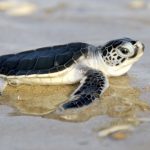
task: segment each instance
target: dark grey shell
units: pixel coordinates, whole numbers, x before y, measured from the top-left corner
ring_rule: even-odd
[[[88,48],[88,44],[78,42],[80,43],[71,43],[69,44],[56,46],[50,47],[41,48],[34,50],[27,51],[15,54],[6,55],[0,56],[0,74],[6,75],[9,76],[27,75],[38,74],[44,74],[58,72],[63,70],[70,66],[78,59],[83,55],[86,55],[88,51],[87,46]]]

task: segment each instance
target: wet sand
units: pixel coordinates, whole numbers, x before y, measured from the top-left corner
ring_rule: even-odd
[[[122,119],[131,118],[136,118],[137,112],[144,111],[150,111],[150,105],[140,99],[141,92],[140,88],[132,87],[130,82],[132,81],[128,75],[125,75],[117,78],[109,78],[110,86],[100,99],[96,100],[90,107],[87,107],[76,110],[59,111],[59,105],[63,103],[68,100],[70,94],[77,88],[78,84],[74,85],[49,86],[42,86],[38,85],[34,86],[27,85],[13,86],[8,86],[3,94],[0,99],[1,104],[10,106],[14,108],[14,112],[9,115],[17,116],[15,115],[29,115],[40,116],[46,118],[50,118],[67,121],[75,122],[79,122],[88,120],[92,117],[99,115],[106,115],[112,117],[118,117]]]
[[[18,15],[11,10],[12,8],[1,10],[0,15],[0,53],[3,54],[19,52],[25,50],[39,47],[78,41],[86,42],[91,44],[100,45],[110,39],[124,37],[129,37],[143,41],[146,47],[144,55],[140,61],[136,63],[126,76],[110,79],[110,87],[104,95],[91,106],[77,111],[65,112],[59,116],[55,111],[60,103],[66,101],[69,95],[77,85],[69,86],[53,86],[49,87],[37,86],[27,86],[23,85],[18,87],[8,87],[0,101],[0,141],[1,149],[5,150],[28,149],[32,150],[37,149],[43,150],[48,149],[83,149],[102,149],[106,150],[111,148],[116,150],[125,149],[149,150],[149,143],[150,133],[149,122],[150,86],[150,62],[149,58],[150,54],[149,48],[150,32],[150,20],[147,16],[150,12],[150,4],[147,0],[142,7],[137,8],[133,8],[130,1],[121,2],[118,0],[114,0],[108,3],[104,1],[100,1],[94,0],[93,2],[89,1],[68,1],[66,0],[62,2],[58,1],[44,2],[33,0],[29,2],[36,8],[28,14]],[[131,125],[135,131],[126,132],[127,138],[118,142],[114,137],[110,136],[103,138],[97,136],[102,129],[108,129],[117,124],[122,125]],[[144,121],[139,121],[143,118]]]

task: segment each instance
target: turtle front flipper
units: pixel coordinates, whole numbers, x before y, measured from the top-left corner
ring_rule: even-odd
[[[63,110],[76,108],[80,108],[86,106],[90,104],[95,100],[99,98],[104,91],[105,91],[109,84],[108,83],[107,77],[105,77],[103,73],[99,71],[90,69],[92,70],[88,70],[85,75],[85,78],[81,80],[81,84],[80,85],[71,96],[70,99],[70,101],[65,103],[61,106],[61,111],[63,108]]]

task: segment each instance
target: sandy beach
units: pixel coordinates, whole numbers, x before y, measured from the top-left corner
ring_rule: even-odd
[[[3,97],[0,98],[0,149],[5,150],[71,150],[94,150],[98,149],[103,150],[127,150],[142,150],[149,150],[150,129],[149,125],[150,115],[149,109],[150,99],[150,48],[150,0],[125,0],[127,1],[113,0],[108,2],[104,0],[75,0],[50,0],[52,1],[28,0],[9,0],[7,1],[0,1],[0,55],[11,53],[15,53],[36,48],[79,41],[89,43],[95,45],[100,45],[110,40],[124,37],[128,37],[142,41],[145,45],[145,50],[144,55],[139,62],[134,65],[127,75],[117,78],[110,78],[110,87],[106,93],[102,96],[102,99],[89,108],[83,110],[71,112],[67,112],[61,116],[54,113],[59,104],[67,100],[69,95],[78,85],[66,86],[53,86],[49,87],[33,86],[8,87],[5,92]],[[120,140],[111,136],[101,137],[99,135],[100,129],[107,126],[110,127],[114,125],[129,125],[135,128],[131,131],[122,133],[124,138]]]

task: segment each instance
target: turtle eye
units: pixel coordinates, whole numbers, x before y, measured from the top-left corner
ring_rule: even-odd
[[[123,47],[119,47],[119,50],[124,54],[128,54],[129,52],[129,50],[128,49]]]

